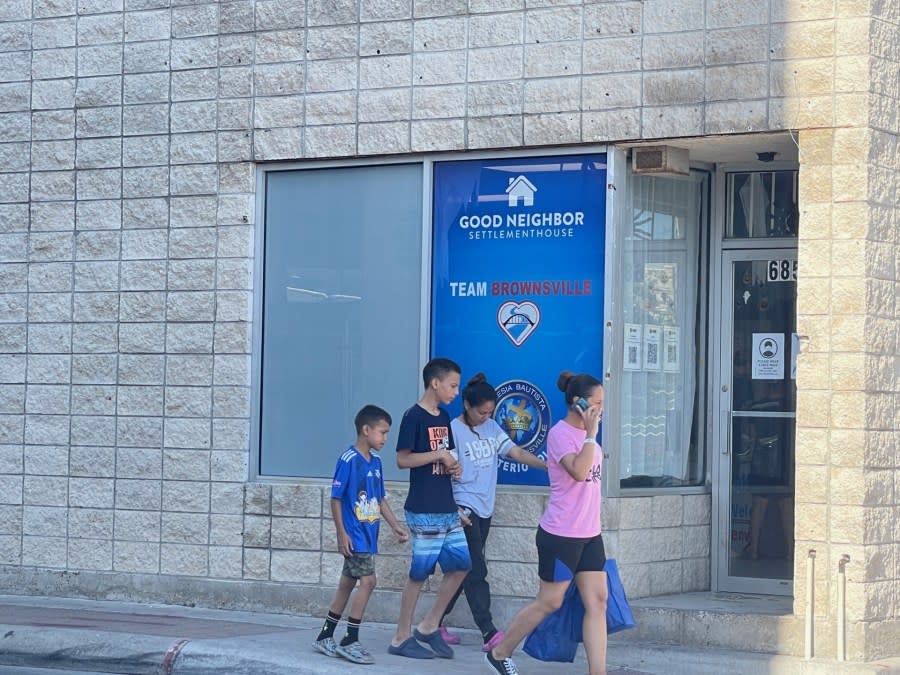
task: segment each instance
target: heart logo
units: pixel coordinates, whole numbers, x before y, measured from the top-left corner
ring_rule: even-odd
[[[501,329],[516,346],[521,346],[536,329],[540,321],[540,311],[537,305],[530,301],[521,302],[507,301],[500,306],[497,313],[497,320]]]

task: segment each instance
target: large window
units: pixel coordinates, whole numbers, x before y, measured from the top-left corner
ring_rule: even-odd
[[[419,163],[285,171],[271,171],[266,174],[259,438],[259,474],[270,476],[332,477],[336,458],[355,438],[353,418],[358,409],[371,402],[390,411],[396,432],[403,411],[416,399],[419,389],[422,264],[422,167]],[[391,455],[383,461],[388,479],[400,476]],[[390,439],[384,450],[394,452]]]
[[[619,471],[619,485],[623,488],[685,487],[703,484],[705,476],[701,438],[699,366],[697,355],[703,353],[703,331],[698,329],[700,301],[699,282],[701,221],[704,216],[706,174],[695,173],[688,177],[672,177],[629,175],[625,203],[617,235],[617,250],[623,252],[617,266],[623,296],[617,306],[614,325],[620,326],[621,369],[616,380],[619,390],[608,407],[615,417],[612,430]]]

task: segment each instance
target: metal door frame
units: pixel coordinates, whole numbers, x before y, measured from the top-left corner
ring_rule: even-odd
[[[732,402],[731,382],[733,355],[732,351],[733,333],[733,274],[735,262],[775,258],[797,259],[797,246],[784,246],[784,240],[767,240],[780,244],[776,247],[758,245],[757,240],[751,248],[720,250],[711,311],[714,320],[709,325],[717,328],[711,337],[711,362],[714,372],[710,380],[710,403],[712,432],[710,439],[712,482],[712,588],[716,591],[753,593],[790,596],[793,592],[793,580],[769,579],[745,577],[731,577],[728,573],[730,551],[731,473],[731,424]]]

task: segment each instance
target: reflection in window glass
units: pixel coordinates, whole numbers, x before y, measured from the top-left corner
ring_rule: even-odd
[[[797,170],[763,172],[745,172],[731,173],[727,175],[727,217],[726,238],[756,238],[797,237],[798,212],[797,187]]]
[[[620,487],[674,487],[703,484],[704,469],[699,436],[698,343],[696,327],[698,314],[699,237],[705,178],[700,173],[686,178],[629,175],[626,221],[620,229],[624,294],[617,325],[622,326],[623,368],[617,414]]]
[[[353,415],[369,402],[389,410],[397,426],[403,413],[418,393],[421,287],[422,165],[390,165],[385,166],[269,172],[266,187],[265,242],[260,433],[260,474],[274,476],[332,477],[337,456],[355,439]],[[387,478],[400,476],[394,461],[383,461]]]

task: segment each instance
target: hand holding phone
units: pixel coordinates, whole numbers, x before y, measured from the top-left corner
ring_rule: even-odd
[[[598,429],[601,416],[601,412],[586,400],[582,397],[578,397],[575,401],[575,405],[580,412],[585,424],[586,429],[591,438],[595,437]]]

